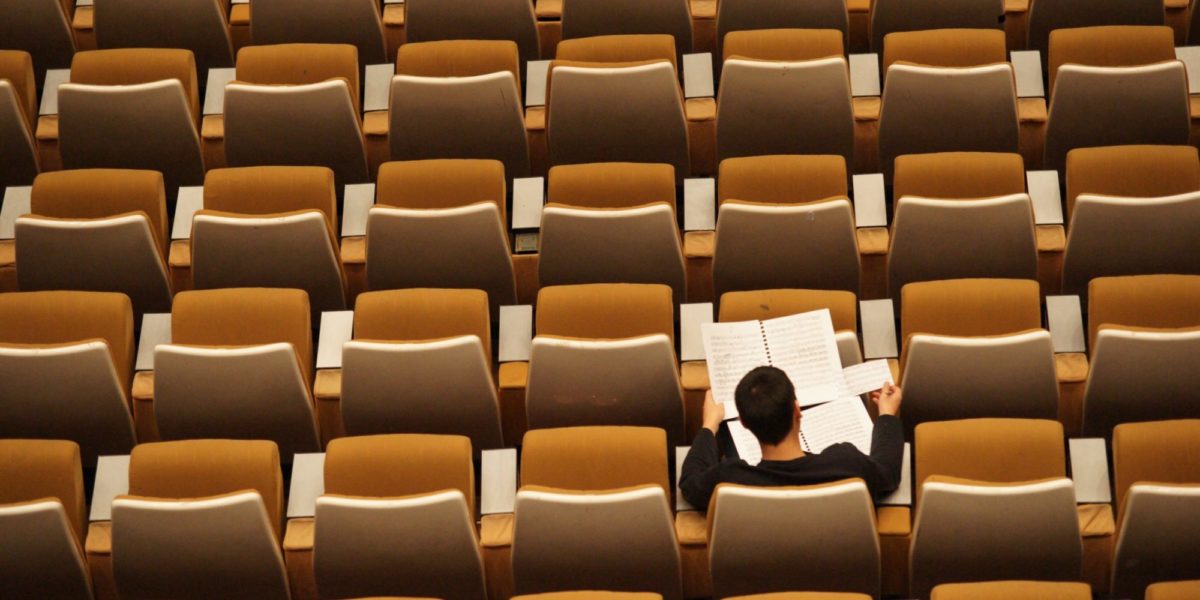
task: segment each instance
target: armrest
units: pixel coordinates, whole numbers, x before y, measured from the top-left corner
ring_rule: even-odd
[[[293,460],[287,510],[287,519],[315,516],[315,503],[318,497],[324,493],[324,471],[325,453],[296,453]]]
[[[898,356],[893,302],[889,299],[860,301],[860,316],[862,324],[862,337],[865,359],[894,358]]]
[[[538,61],[528,61],[526,67],[526,92],[525,101],[526,107],[534,107],[545,106],[546,102],[546,84],[551,60],[540,60]]]
[[[681,361],[701,361],[706,359],[703,343],[702,324],[712,323],[714,310],[713,303],[686,303],[680,305],[679,311],[680,329],[680,350],[679,357]]]
[[[59,85],[70,81],[70,69],[48,69],[46,73],[43,87],[39,112],[39,116],[58,115],[58,98],[57,93]]]
[[[517,454],[514,448],[483,450],[481,454],[481,480],[480,515],[512,513],[514,509],[517,486]]]
[[[203,111],[204,116],[223,114],[224,92],[226,86],[236,78],[236,68],[213,68],[209,69],[205,92]]]
[[[870,96],[880,96],[881,92],[879,61],[879,55],[875,52],[865,54],[849,54],[849,63],[851,92],[853,97]]]
[[[202,186],[186,186],[178,188],[174,221],[172,225],[171,240],[185,240],[190,239],[194,214],[203,208],[204,193]]]
[[[898,488],[890,494],[879,501],[878,505],[901,506],[912,506],[912,500],[911,449],[911,444],[906,442],[903,449],[902,462],[901,479]]]
[[[148,313],[143,315],[142,327],[139,340],[135,365],[135,371],[153,371],[155,351],[158,345],[171,343],[171,313]]]
[[[112,502],[117,496],[127,494],[129,489],[129,455],[103,456],[98,458],[94,489],[91,502],[89,521],[111,521],[111,510]]]
[[[529,305],[500,306],[499,349],[499,359],[500,363],[523,361],[528,361],[530,356],[533,326],[533,307]]]
[[[10,240],[15,239],[15,222],[17,217],[31,213],[31,186],[15,186],[5,188],[2,204],[0,204],[0,240]]]
[[[715,230],[716,214],[716,184],[713,178],[689,178],[684,180],[684,232]]]
[[[1051,334],[1053,347],[1056,353],[1083,353],[1086,349],[1079,296],[1073,295],[1067,296],[1046,296],[1047,323]]]
[[[1072,478],[1075,486],[1077,503],[1083,504],[1094,503],[1110,503],[1112,499],[1108,469],[1106,441],[1102,438],[1088,438],[1084,439],[1068,439]]]
[[[354,311],[323,311],[321,318],[316,366],[317,369],[340,369],[342,362],[342,353],[343,345],[352,339],[354,316]]]
[[[1027,171],[1027,184],[1034,214],[1035,224],[1040,225],[1063,225],[1063,212],[1060,191],[1058,172],[1054,170],[1043,170],[1041,171]]]
[[[882,173],[852,175],[853,195],[856,227],[860,228],[869,227],[888,227],[888,222],[886,207],[886,201],[885,182]]]
[[[1188,47],[1177,47],[1175,50],[1176,58],[1184,63],[1188,78],[1189,94],[1200,94],[1200,46],[1190,46]]]
[[[677,512],[690,511],[696,510],[683,496],[679,488],[679,485],[683,463],[690,449],[688,446],[677,446],[675,449],[675,455],[676,477],[675,482],[676,504],[675,508]]]
[[[383,0],[383,4],[398,4],[403,5],[405,0]]]
[[[1045,95],[1042,77],[1043,72],[1040,51],[1036,50],[1028,50],[1026,51],[1014,51],[1010,53],[1010,59],[1014,72],[1017,96],[1021,98],[1044,97]]]
[[[389,109],[390,82],[395,72],[395,65],[391,63],[367,65],[365,71],[364,94],[363,107],[364,112],[379,111],[385,111]]]
[[[714,83],[712,61],[712,53],[704,53],[683,54],[683,70],[684,92],[685,98],[714,97]]]
[[[246,4],[246,5],[250,4],[250,0],[231,0],[231,4],[235,5],[240,4]]]
[[[367,223],[370,208],[374,205],[376,192],[374,184],[349,184],[345,186],[344,191],[342,226],[341,237],[346,238],[366,235]]]

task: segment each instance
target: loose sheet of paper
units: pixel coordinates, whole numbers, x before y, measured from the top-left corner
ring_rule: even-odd
[[[894,383],[891,371],[886,360],[874,360],[845,368],[841,371],[844,380],[840,395],[844,397],[861,395],[870,392],[881,389],[884,382]]]
[[[839,397],[838,391],[843,386],[840,357],[837,348],[830,312],[824,309],[762,322],[771,363],[785,372],[795,387],[797,399],[802,407],[829,401]]]
[[[801,424],[802,446],[807,453],[819,453],[835,443],[850,442],[865,454],[869,454],[873,426],[860,398],[844,398],[802,411]],[[739,456],[749,464],[756,465],[762,460],[761,447],[756,437],[737,419],[726,422]]]
[[[738,383],[752,369],[770,364],[763,338],[762,330],[758,321],[730,323],[713,323],[703,324],[701,328],[711,387],[715,401],[725,403],[727,419],[738,416],[734,402],[734,392]]]

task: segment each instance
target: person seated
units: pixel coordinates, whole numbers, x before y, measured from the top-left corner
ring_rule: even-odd
[[[754,466],[739,458],[721,458],[717,440],[718,430],[725,418],[724,405],[714,401],[710,390],[703,405],[703,427],[697,434],[681,469],[680,489],[685,499],[698,509],[705,511],[718,483],[731,483],[756,486],[788,486],[820,484],[850,478],[861,478],[876,499],[897,489],[900,482],[904,440],[901,422],[897,416],[902,397],[901,388],[888,382],[869,396],[877,405],[879,415],[874,424],[869,457],[849,442],[834,444],[815,454],[806,453],[801,447],[800,428],[802,416],[793,384],[783,371],[774,367],[764,366],[753,369],[742,378],[735,390],[735,402],[741,423],[757,438],[762,450],[762,461]]]

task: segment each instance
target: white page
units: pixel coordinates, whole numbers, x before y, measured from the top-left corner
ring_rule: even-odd
[[[746,428],[742,425],[740,421],[736,419],[726,422],[734,444],[740,458],[751,465],[757,465],[761,460],[761,447],[756,437]]]
[[[881,359],[866,362],[848,367],[842,370],[844,385],[841,391],[842,397],[856,396],[881,389],[884,382],[894,383],[891,371],[886,360]]]
[[[819,453],[831,445],[843,442],[850,442],[865,454],[869,454],[870,450],[873,425],[861,399],[857,397],[844,398],[802,411],[801,420],[801,431],[802,441],[806,452]]]
[[[833,400],[840,396],[839,391],[843,385],[842,368],[833,329],[830,312],[826,309],[769,320],[761,322],[768,344],[770,364],[785,371],[795,388],[797,399],[802,407]]]
[[[711,387],[715,401],[725,403],[726,417],[731,418],[738,416],[734,400],[734,392],[741,379],[752,369],[769,364],[759,320],[732,323],[708,323],[701,326],[704,347]]]

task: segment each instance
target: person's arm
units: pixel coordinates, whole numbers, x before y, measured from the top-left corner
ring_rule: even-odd
[[[876,496],[896,490],[900,482],[902,466],[904,441],[902,424],[898,416],[902,395],[901,389],[893,384],[885,383],[881,390],[871,393],[871,399],[878,405],[879,415],[874,424],[867,477],[868,486]]]
[[[680,491],[688,502],[698,509],[706,509],[712,494],[719,482],[719,471],[720,455],[716,438],[716,433],[725,416],[723,406],[714,402],[710,391],[705,398],[703,414],[704,425],[697,434],[681,468],[680,479]]]

